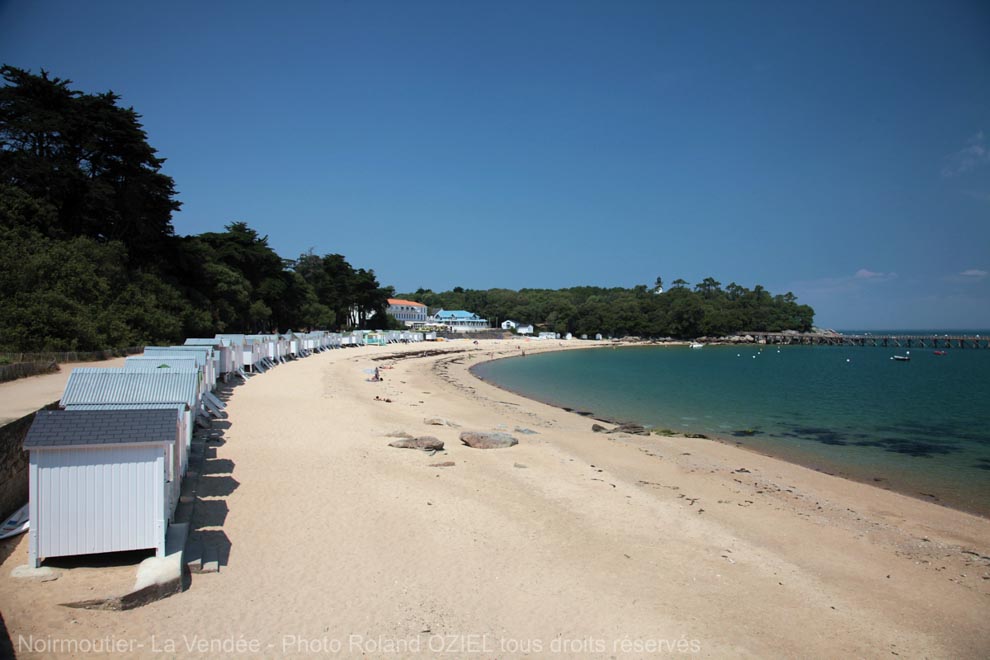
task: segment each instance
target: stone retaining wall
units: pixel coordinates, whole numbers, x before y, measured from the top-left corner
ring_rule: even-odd
[[[28,502],[29,486],[29,453],[23,450],[23,441],[32,423],[36,413],[32,413],[0,427],[0,514],[4,518]],[[44,410],[57,408],[57,401],[42,408]]]

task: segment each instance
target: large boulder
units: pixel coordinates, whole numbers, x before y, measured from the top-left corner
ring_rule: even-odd
[[[415,438],[407,438],[396,440],[390,443],[389,446],[399,448],[403,448],[416,449],[426,451],[441,451],[444,447],[443,441],[433,436],[420,436]]]
[[[501,432],[483,432],[465,431],[460,434],[460,439],[463,444],[473,448],[484,449],[500,448],[509,447],[518,444],[518,440],[510,434]]]

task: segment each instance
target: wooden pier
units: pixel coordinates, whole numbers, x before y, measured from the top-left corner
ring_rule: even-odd
[[[890,348],[971,349],[990,349],[990,337],[978,336],[928,335],[875,335],[871,334],[853,335],[825,334],[757,333],[749,333],[757,343],[781,345],[820,345],[843,346],[868,346]]]

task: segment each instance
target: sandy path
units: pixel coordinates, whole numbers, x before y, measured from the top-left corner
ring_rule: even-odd
[[[515,352],[515,342],[439,345],[457,354],[374,363],[376,357],[424,349],[423,345],[336,351],[279,367],[236,389],[229,402],[230,426],[206,466],[196,515],[197,535],[229,543],[229,554],[219,574],[195,576],[188,592],[125,614],[71,610],[55,605],[125,586],[134,573],[130,566],[66,569],[55,583],[22,582],[8,578],[11,568],[26,561],[26,538],[11,546],[0,570],[0,607],[17,651],[19,636],[35,635],[36,650],[55,650],[56,641],[112,637],[136,657],[164,652],[182,656],[249,655],[255,644],[259,655],[304,657],[331,651],[340,655],[481,657],[548,656],[644,657],[656,651],[696,651],[700,656],[819,657],[847,656],[986,657],[990,650],[985,624],[990,614],[990,559],[989,521],[729,447],[700,440],[604,436],[590,432],[591,421],[490,387],[466,374],[467,366],[493,351]],[[530,428],[510,450],[474,450],[458,444],[459,428],[425,425],[424,418],[441,416],[467,429]],[[401,430],[444,439],[448,451],[434,456],[387,447],[386,433]],[[367,383],[366,368],[395,362],[382,383]],[[430,467],[445,460],[454,467]]]
[[[44,406],[60,399],[72,370],[77,367],[122,367],[126,359],[121,357],[103,361],[59,364],[59,372],[46,374],[0,383],[0,426],[36,411]]]

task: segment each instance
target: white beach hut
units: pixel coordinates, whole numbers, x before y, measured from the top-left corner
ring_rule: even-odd
[[[228,341],[235,350],[240,349],[241,353],[241,368],[252,372],[264,370],[258,367],[263,357],[260,345],[252,342],[248,342],[247,335],[241,334],[219,334],[215,337]]]
[[[181,491],[181,482],[185,474],[188,463],[188,447],[192,438],[187,438],[187,429],[185,423],[185,414],[188,409],[186,405],[141,403],[142,404],[75,404],[68,406],[65,410],[80,411],[126,410],[163,410],[170,411],[175,415],[178,432],[175,444],[170,445],[166,461],[166,480],[169,486],[168,518],[170,522],[179,502]]]
[[[216,384],[216,374],[213,348],[209,346],[145,346],[143,355],[147,357],[162,358],[185,358],[194,357],[199,367],[203,369],[203,392],[212,392]]]
[[[214,354],[217,376],[222,377],[225,381],[229,380],[230,375],[236,372],[238,364],[234,357],[236,352],[240,358],[239,351],[234,350],[228,343],[221,339],[215,338],[187,338],[183,344],[187,346],[211,346],[214,350]]]
[[[148,371],[129,371],[122,369],[75,368],[70,375],[59,406],[67,410],[82,409],[78,406],[91,406],[99,404],[169,404],[182,407],[183,438],[185,442],[184,450],[180,455],[180,474],[184,474],[188,463],[188,454],[194,430],[194,422],[199,412],[200,391],[198,371],[173,369]]]
[[[306,350],[312,353],[316,353],[321,352],[326,349],[326,333],[323,331],[312,331],[303,334],[304,342],[304,346]]]
[[[123,410],[77,411],[55,410],[38,413],[23,443],[29,454],[29,564],[37,568],[45,558],[154,548],[157,556],[163,556],[170,503],[168,476],[169,447],[176,444],[179,432],[175,412],[170,410]]]
[[[216,418],[221,418],[226,405],[207,388],[206,365],[193,354],[184,353],[182,357],[164,357],[160,355],[142,355],[129,357],[125,359],[124,371],[153,371],[161,369],[171,369],[176,371],[193,370],[199,374],[200,390],[199,395],[198,410],[205,415],[211,415]]]
[[[298,358],[304,354],[304,349],[302,337],[297,332],[296,334],[290,331],[281,335],[281,338],[286,344],[287,357]]]
[[[258,334],[254,335],[247,335],[245,338],[247,342],[257,347],[260,354],[261,358],[255,366],[261,371],[266,371],[275,365],[278,360],[279,354],[279,350],[277,344],[277,339],[270,335],[265,335]]]

